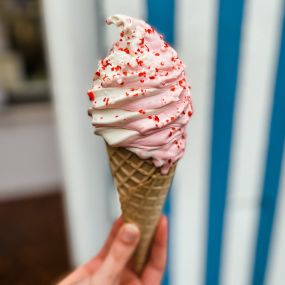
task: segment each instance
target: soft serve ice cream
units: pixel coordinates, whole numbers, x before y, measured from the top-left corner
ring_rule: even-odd
[[[115,15],[106,20],[107,24],[114,24],[121,29],[119,40],[114,44],[106,58],[101,60],[95,73],[93,87],[87,92],[92,105],[88,112],[92,119],[92,123],[95,127],[95,133],[102,136],[109,145],[116,147],[123,147],[133,152],[142,159],[151,158],[156,167],[161,167],[162,174],[166,174],[172,165],[183,156],[185,150],[186,136],[185,132],[186,126],[192,114],[192,109],[190,93],[190,86],[186,83],[184,65],[177,55],[176,51],[163,40],[163,36],[159,34],[149,25],[143,21],[122,15]]]

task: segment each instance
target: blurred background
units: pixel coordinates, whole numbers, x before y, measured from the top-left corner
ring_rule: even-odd
[[[166,40],[175,47],[187,66],[187,74],[193,89],[194,114],[188,129],[188,147],[184,158],[180,161],[165,210],[170,219],[169,261],[163,285],[211,285],[285,285],[285,180],[284,147],[285,125],[285,0],[156,0],[85,0],[81,1],[61,0],[6,0],[0,3],[0,285],[52,284],[78,265],[92,257],[101,246],[119,209],[103,142],[94,136],[87,110],[89,103],[85,95],[92,83],[92,76],[99,58],[104,56],[118,34],[117,28],[104,26],[105,16],[118,13],[145,19],[166,36]]]

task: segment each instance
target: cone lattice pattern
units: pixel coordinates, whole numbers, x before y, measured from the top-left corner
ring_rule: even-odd
[[[118,148],[107,146],[108,153],[112,172],[119,195],[124,222],[136,223],[139,227],[141,232],[141,239],[132,260],[133,268],[136,273],[140,274],[147,259],[150,245],[165,201],[172,178],[174,174],[176,165],[174,164],[167,175],[161,175],[160,169],[155,167],[150,159],[146,160],[141,159],[133,153],[123,148]]]

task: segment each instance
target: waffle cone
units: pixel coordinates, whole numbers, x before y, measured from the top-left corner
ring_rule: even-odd
[[[131,262],[133,269],[137,274],[141,274],[146,261],[148,257],[150,247],[156,227],[159,221],[164,203],[175,171],[176,164],[172,166],[167,175],[162,175],[159,168],[155,167],[150,159],[142,159],[132,152],[124,148],[118,148],[107,145],[107,149],[111,168],[119,196],[121,207],[123,220],[128,223],[134,223],[139,227],[141,234],[141,239],[133,256]]]

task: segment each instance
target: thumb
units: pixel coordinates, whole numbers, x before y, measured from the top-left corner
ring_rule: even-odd
[[[95,274],[91,284],[94,285],[100,284],[104,284],[108,285],[113,283],[118,277],[125,267],[128,261],[132,255],[139,241],[140,234],[137,226],[133,224],[124,224],[119,231],[112,244],[109,252],[99,270]]]

